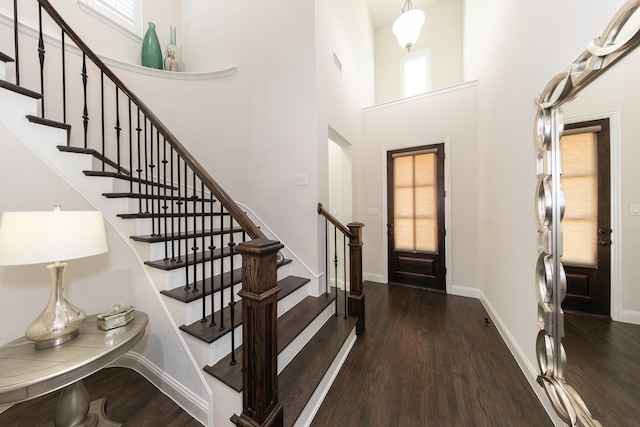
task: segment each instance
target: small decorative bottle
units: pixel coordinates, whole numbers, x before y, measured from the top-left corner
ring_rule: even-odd
[[[155,31],[155,24],[152,22],[148,22],[149,26],[142,43],[141,56],[141,63],[143,66],[162,70],[163,67],[162,52],[157,35]]]
[[[178,51],[176,43],[176,26],[170,26],[170,43],[166,47],[166,57],[164,63],[164,69],[168,71],[179,71],[178,55]]]

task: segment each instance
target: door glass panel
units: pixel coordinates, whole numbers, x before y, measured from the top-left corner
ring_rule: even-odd
[[[563,136],[560,145],[563,159],[561,183],[565,194],[566,207],[564,217],[561,223],[563,234],[563,263],[587,266],[597,266],[597,258],[598,237],[597,228],[598,209],[597,168],[597,157],[596,134],[592,132]]]
[[[435,252],[437,248],[438,239],[437,232],[437,204],[436,153],[423,153],[414,155],[408,155],[394,158],[394,245],[397,250]]]

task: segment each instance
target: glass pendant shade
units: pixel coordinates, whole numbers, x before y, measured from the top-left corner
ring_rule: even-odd
[[[393,24],[392,29],[393,34],[395,35],[400,46],[409,50],[416,42],[419,36],[421,28],[425,20],[425,15],[423,11],[418,9],[410,9],[400,15]]]

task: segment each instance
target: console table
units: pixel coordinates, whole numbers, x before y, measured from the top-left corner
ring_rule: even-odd
[[[20,402],[62,389],[55,416],[56,427],[71,426],[119,426],[104,417],[104,399],[90,403],[88,394],[81,380],[96,372],[117,359],[134,346],[143,337],[149,317],[143,312],[136,311],[134,319],[124,326],[107,331],[100,330],[97,326],[97,315],[88,316],[81,326],[79,336],[61,345],[36,351],[34,343],[23,337],[0,347],[0,405]]]

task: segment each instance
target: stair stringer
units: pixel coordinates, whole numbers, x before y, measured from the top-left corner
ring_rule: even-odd
[[[169,396],[194,417],[206,425],[212,425],[212,408],[213,395],[201,367],[197,365],[182,334],[157,290],[144,263],[129,237],[135,230],[126,221],[116,216],[125,209],[120,201],[107,199],[102,196],[102,192],[109,191],[109,182],[93,179],[84,175],[82,171],[92,169],[93,155],[61,153],[56,146],[66,145],[66,130],[31,123],[26,119],[26,115],[37,115],[37,101],[9,90],[2,90],[2,102],[0,102],[0,123],[40,160],[96,209],[102,212],[105,220],[132,252],[155,296],[154,311],[163,313],[170,326],[170,333],[176,339],[183,351],[188,363],[181,363],[179,369],[183,371],[173,374],[180,378],[171,377],[168,373],[166,363],[162,369],[148,357],[146,364],[156,369],[146,369],[143,375],[156,374],[147,378],[159,389]],[[205,393],[201,395],[190,392],[190,387],[184,386],[182,382],[193,382],[196,378]],[[162,347],[175,347],[175,343],[170,343]],[[181,384],[177,388],[170,384]],[[151,304],[147,299],[144,303]],[[162,336],[167,337],[165,332]]]

